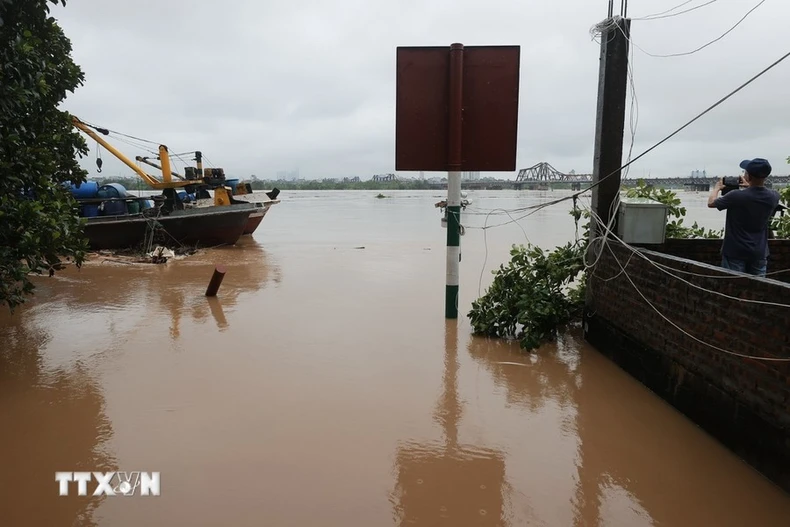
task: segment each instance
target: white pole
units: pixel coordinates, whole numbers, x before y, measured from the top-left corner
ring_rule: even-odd
[[[448,172],[447,219],[447,254],[446,277],[446,297],[445,308],[446,318],[457,318],[458,314],[459,273],[460,263],[460,227],[461,195],[461,171]]]

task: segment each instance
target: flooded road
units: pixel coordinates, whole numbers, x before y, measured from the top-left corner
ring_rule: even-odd
[[[790,498],[585,343],[575,331],[529,355],[519,352],[518,344],[472,337],[465,313],[491,279],[490,270],[507,261],[509,245],[527,240],[548,247],[573,239],[574,225],[565,205],[545,209],[517,224],[481,231],[488,209],[522,207],[562,195],[558,192],[470,192],[473,203],[462,221],[468,228],[462,240],[460,319],[451,323],[444,319],[445,232],[434,204],[444,198],[442,192],[384,192],[388,199],[373,199],[377,192],[283,192],[252,240],[163,265],[127,265],[100,261],[38,280],[37,297],[14,315],[0,313],[0,526],[270,525],[275,526],[477,525],[781,526],[790,518]],[[161,473],[161,496],[99,497],[58,494],[55,471],[155,471]],[[688,195],[689,218],[719,229],[724,217],[704,208],[704,195]],[[227,273],[216,300],[202,297],[215,264],[225,264]],[[507,215],[491,214],[488,224],[508,222]]]

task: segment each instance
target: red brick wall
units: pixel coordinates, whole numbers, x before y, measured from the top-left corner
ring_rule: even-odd
[[[718,266],[721,262],[721,239],[667,239],[665,244],[645,247],[655,251]],[[768,272],[773,273],[772,277],[779,280],[790,282],[790,239],[773,239],[769,241],[769,253]]]
[[[588,304],[585,319],[585,336],[593,345],[709,431],[786,489],[790,490],[790,363],[768,362],[732,356],[695,341],[664,320],[639,296],[608,249],[602,256],[588,284]],[[749,355],[790,358],[790,308],[742,302],[697,289],[663,272],[636,255],[625,266],[631,251],[613,241],[610,246],[635,285],[658,310],[690,334],[705,342],[733,352]],[[675,269],[710,276],[700,277],[673,271],[695,285],[734,297],[790,304],[790,285],[771,279],[760,279],[738,275],[719,268],[644,249],[644,254],[654,261]],[[701,260],[713,244],[706,240],[670,240],[664,249],[669,252],[695,253]],[[779,244],[782,251],[790,245]]]

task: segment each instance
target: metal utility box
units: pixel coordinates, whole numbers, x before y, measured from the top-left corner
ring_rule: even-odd
[[[618,235],[625,243],[644,244],[662,244],[665,240],[667,217],[667,206],[659,202],[645,198],[629,198],[623,197],[619,206],[618,223]]]

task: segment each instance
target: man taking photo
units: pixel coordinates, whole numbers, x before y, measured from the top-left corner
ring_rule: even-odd
[[[741,181],[742,190],[733,190],[717,198],[719,192],[725,187],[723,180],[719,180],[711,191],[708,200],[708,207],[720,210],[727,210],[724,239],[722,249],[722,267],[735,271],[742,272],[758,276],[766,276],[768,251],[768,233],[770,220],[777,208],[780,197],[778,192],[765,187],[765,181],[773,169],[767,160],[760,158],[741,161],[740,166],[744,171]]]

